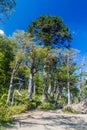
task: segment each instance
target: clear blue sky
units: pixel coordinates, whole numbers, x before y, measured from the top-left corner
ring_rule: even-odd
[[[87,54],[87,0],[16,0],[17,2],[17,4],[14,12],[10,18],[8,19],[10,20],[5,20],[5,21],[4,25],[0,25],[0,29],[3,29],[7,36],[11,35],[15,30],[25,30],[25,32],[27,27],[31,22],[31,21],[35,19],[39,16],[43,14],[49,14],[57,16],[61,16],[62,17],[64,21],[70,29],[73,35],[73,39],[72,44],[73,47],[78,49],[82,51],[80,52],[83,54]]]

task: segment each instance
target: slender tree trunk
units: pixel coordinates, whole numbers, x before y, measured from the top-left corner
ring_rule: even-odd
[[[48,93],[50,96],[51,92],[51,80],[49,83],[48,89]]]
[[[87,77],[86,79],[86,106],[87,104]]]
[[[82,76],[80,76],[80,102],[82,102]],[[81,75],[83,71],[83,67],[85,62],[85,57],[83,57],[82,59],[81,70],[80,68],[80,73]]]
[[[47,82],[47,74],[44,69],[44,76],[43,74],[44,79],[43,90],[43,95],[42,96],[43,102],[48,99],[48,95]]]
[[[28,97],[30,101],[32,100],[32,96],[33,86],[33,75],[31,70],[29,79],[28,92]]]
[[[36,93],[36,85],[34,81],[33,92],[35,96]]]
[[[12,106],[14,104],[15,92],[15,90],[12,97],[12,104],[11,102]]]
[[[70,85],[69,76],[70,78],[69,73],[69,54],[67,57],[67,83],[68,95],[68,105],[72,104],[71,103],[70,94]]]
[[[82,102],[82,76],[80,76],[80,102]],[[82,67],[80,70],[80,75],[82,72]]]
[[[10,84],[8,93],[7,100],[7,105],[10,101],[11,91],[12,91],[13,85],[14,74],[14,70],[11,77]]]
[[[58,85],[56,92],[56,104],[58,104],[58,100],[61,96],[62,92],[62,86],[60,86]]]
[[[57,87],[57,81],[54,79],[53,81],[54,83],[52,91],[51,91],[53,99],[54,100]]]
[[[68,105],[72,104],[71,103],[70,94],[70,82],[68,80],[67,84],[68,90]]]
[[[17,61],[15,67],[13,69],[10,81],[9,90],[8,90],[7,103],[6,101],[7,105],[10,101],[11,94],[13,86],[13,82],[14,76],[19,67],[21,63],[20,61]]]

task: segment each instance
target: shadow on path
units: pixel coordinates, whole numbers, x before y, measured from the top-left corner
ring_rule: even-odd
[[[8,129],[5,130],[22,130],[23,128],[27,130],[33,130],[34,127],[34,130],[38,130],[37,129],[39,130],[40,127],[41,130],[57,130],[55,129],[64,130],[87,130],[87,121],[86,117],[72,116],[71,114],[70,116],[66,115],[58,115],[57,113],[53,113],[51,116],[50,114],[46,115],[43,112],[43,116],[42,114],[38,116],[35,116],[27,115],[23,117],[18,118],[20,119],[17,118],[14,122],[15,123],[9,126],[4,127]],[[42,129],[41,128],[42,126]]]

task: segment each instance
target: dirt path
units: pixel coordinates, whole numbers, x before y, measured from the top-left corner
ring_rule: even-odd
[[[59,114],[59,111],[55,110],[57,111],[41,111],[27,112],[18,116],[15,116],[15,121],[13,127],[10,127],[5,130],[87,130],[87,115],[83,115],[79,114],[81,115],[63,114]]]

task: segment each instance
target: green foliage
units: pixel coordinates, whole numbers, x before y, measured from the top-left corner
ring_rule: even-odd
[[[16,42],[13,42],[15,41],[10,38],[1,37],[0,35],[0,85],[4,85],[4,86],[8,85],[10,81],[8,80],[10,80],[11,70],[11,66],[10,65],[12,61],[13,63],[14,57],[14,52],[16,48]]]
[[[36,109],[37,105],[36,106],[36,102],[32,101],[33,102],[29,102],[28,106],[28,110],[31,110]]]
[[[39,106],[38,105],[38,109],[50,110],[54,110],[57,109],[57,106],[54,104],[47,102],[44,103]]]
[[[7,122],[12,120],[13,118],[12,117],[12,113],[9,108],[10,107],[6,106],[0,105],[0,122]]]
[[[10,110],[13,116],[14,115],[19,114],[24,112],[28,109],[27,106],[27,105],[22,104],[20,105],[15,105],[7,107],[9,108],[9,112]]]
[[[3,94],[1,94],[0,99],[0,104],[4,105],[5,103],[6,105],[6,100],[7,94],[5,93]],[[5,91],[4,90],[4,92],[5,92]]]
[[[28,104],[29,100],[28,99],[28,95],[27,97],[28,93],[26,89],[21,89],[20,91],[21,97],[19,94],[18,96],[17,90],[14,90],[14,95],[15,93],[14,100],[14,104],[17,105]]]
[[[29,110],[36,109],[37,109],[37,108],[41,103],[41,96],[39,95],[34,95],[33,93],[32,101],[28,101],[28,108]]]
[[[42,95],[43,91],[43,79],[42,72],[41,74],[37,74],[34,76],[34,80],[36,87],[36,94],[38,95]],[[37,98],[36,97],[36,99],[37,99]]]
[[[76,114],[77,112],[70,106],[66,106],[68,107],[65,107],[61,110],[65,113],[72,113]]]
[[[61,97],[63,98],[58,99],[58,103],[60,104],[64,104],[63,105],[67,103],[67,98],[65,97]]]
[[[32,35],[33,36],[40,41],[40,43],[41,45],[44,41],[44,45],[49,46],[51,46],[52,42],[54,44],[62,44],[66,41],[70,41],[72,38],[68,28],[67,27],[63,22],[63,20],[59,17],[48,15],[43,15],[39,17],[35,20],[33,21],[32,22],[28,28],[28,33],[29,31]]]
[[[26,111],[27,109],[27,105],[18,105],[10,106],[4,105],[0,105],[0,123],[4,122],[8,122],[13,120],[13,115],[19,114]]]

